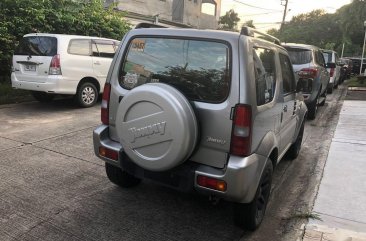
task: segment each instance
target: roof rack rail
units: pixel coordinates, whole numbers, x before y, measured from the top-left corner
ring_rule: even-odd
[[[167,28],[164,26],[151,23],[140,23],[136,25],[135,28],[135,29],[144,28]]]
[[[240,34],[252,37],[260,38],[274,43],[278,45],[281,45],[281,43],[279,39],[274,37],[271,35],[264,33],[252,28],[245,26],[243,26],[241,30]]]

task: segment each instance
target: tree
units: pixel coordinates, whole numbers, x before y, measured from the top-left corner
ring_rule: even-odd
[[[245,26],[250,27],[255,29],[256,27],[254,25],[253,20],[249,20],[247,21],[242,25]]]
[[[232,9],[231,9],[223,16],[221,16],[218,23],[219,23],[219,29],[223,30],[232,31],[236,31],[237,25],[240,20],[237,13]]]
[[[332,49],[341,52],[343,43],[345,44],[345,56],[360,56],[362,49],[364,32],[363,23],[366,19],[366,2],[363,0],[353,0],[351,4],[346,5],[339,9],[333,14],[328,14],[323,10],[315,10],[309,13],[301,14],[293,17],[291,21],[285,24],[282,31],[271,29],[266,32],[278,38],[283,42],[290,42],[310,44],[326,49]]]
[[[86,35],[110,38],[120,40],[123,36],[130,28],[129,24],[122,18],[124,13],[115,11],[111,7],[106,10],[103,6],[102,1],[98,0],[1,0],[0,3],[0,64],[0,76],[8,75],[10,71],[11,59],[15,48],[24,34],[38,32]]]

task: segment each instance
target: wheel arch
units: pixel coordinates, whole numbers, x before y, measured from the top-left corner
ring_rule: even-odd
[[[100,93],[101,89],[101,87],[99,81],[93,77],[85,77],[81,79],[78,84],[77,89],[77,93],[79,89],[84,83],[91,83],[97,88],[97,92]]]

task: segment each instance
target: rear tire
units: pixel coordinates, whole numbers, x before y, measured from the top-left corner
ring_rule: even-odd
[[[303,137],[304,129],[304,122],[303,122],[301,127],[300,128],[298,135],[295,142],[293,143],[287,153],[287,156],[291,159],[296,159],[298,156],[300,152],[301,148],[302,141]]]
[[[38,101],[44,103],[50,102],[54,99],[55,95],[54,94],[50,94],[43,92],[36,91],[32,91],[31,93],[34,98]]]
[[[332,94],[333,90],[334,85],[333,87],[333,85],[329,86],[328,85],[327,92],[327,93]]]
[[[79,86],[77,90],[76,96],[75,96],[77,104],[81,107],[85,108],[93,106],[97,102],[98,98],[98,91],[94,84],[90,83],[91,82],[86,82]]]
[[[270,195],[272,179],[273,168],[272,161],[268,159],[260,180],[254,199],[249,203],[233,203],[234,217],[234,222],[238,227],[249,230],[253,231],[258,228],[263,220]]]
[[[105,163],[105,168],[108,179],[113,183],[119,186],[124,188],[128,188],[136,186],[141,182],[141,179],[135,177],[124,171],[123,170],[108,163]]]
[[[311,103],[308,106],[308,118],[309,120],[313,120],[315,119],[318,107],[318,101],[319,97],[317,96],[315,100]]]

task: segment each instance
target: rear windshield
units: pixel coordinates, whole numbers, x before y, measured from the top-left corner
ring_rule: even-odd
[[[289,54],[292,64],[297,65],[310,63],[312,61],[312,57],[311,50],[301,49],[294,48],[290,48],[286,47],[287,50]]]
[[[332,62],[332,53],[328,52],[323,52],[323,55],[326,63],[328,63]]]
[[[28,36],[30,37],[25,37],[21,40],[19,45],[16,49],[14,54],[17,55],[21,55],[42,56],[53,56],[57,54],[57,40],[55,37],[41,36]]]
[[[229,53],[230,53],[228,45],[219,42],[184,39],[152,38],[136,38],[131,41],[119,73],[119,81],[121,86],[126,89],[131,89],[142,84],[158,82],[165,83],[174,86],[179,90],[190,100],[196,100],[206,102],[221,102],[225,100],[228,95],[230,78],[229,75]]]

